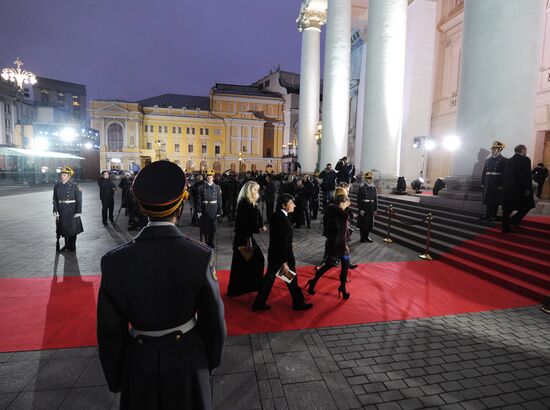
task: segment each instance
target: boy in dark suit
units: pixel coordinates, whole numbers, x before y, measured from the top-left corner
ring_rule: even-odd
[[[274,213],[270,222],[270,242],[268,252],[268,267],[257,296],[252,307],[253,311],[261,311],[271,309],[266,303],[274,283],[276,273],[282,268],[296,272],[296,264],[292,246],[293,236],[293,229],[288,214],[293,212],[295,207],[293,195],[283,194],[281,202],[281,208]],[[314,306],[306,302],[301,289],[298,285],[297,275],[287,286],[292,298],[294,310],[307,310]]]

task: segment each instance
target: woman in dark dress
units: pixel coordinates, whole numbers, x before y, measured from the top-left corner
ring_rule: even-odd
[[[323,234],[327,238],[325,247],[327,255],[326,261],[316,270],[315,277],[307,283],[308,291],[309,295],[315,295],[314,289],[319,279],[329,270],[335,265],[330,260],[339,259],[341,268],[340,275],[340,285],[338,289],[338,296],[342,295],[343,299],[347,299],[351,296],[346,290],[346,286],[349,263],[349,218],[346,209],[350,206],[350,201],[347,195],[343,194],[339,194],[334,197],[334,202],[326,207],[326,223]]]
[[[266,231],[266,227],[263,224],[262,217],[257,205],[260,198],[259,191],[259,185],[253,181],[249,181],[244,184],[239,193],[236,218],[235,223],[235,236],[233,244],[233,252],[227,296],[237,296],[251,292],[256,292],[259,290],[264,271],[264,255],[254,239],[253,234]],[[252,257],[247,261],[239,249],[241,246],[246,246],[253,251]]]

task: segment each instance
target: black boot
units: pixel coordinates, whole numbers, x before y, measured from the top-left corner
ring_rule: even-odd
[[[345,300],[349,299],[350,295],[350,293],[348,292],[346,292],[346,284],[347,283],[343,282],[338,289],[338,295],[339,299],[341,294],[343,296],[341,297]]]

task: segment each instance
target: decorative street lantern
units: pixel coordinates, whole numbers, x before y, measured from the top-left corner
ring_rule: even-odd
[[[18,68],[6,68],[2,69],[2,78],[7,81],[16,82],[19,90],[23,90],[23,84],[29,84],[33,85],[37,82],[35,74],[29,71],[20,69],[23,63],[18,56],[13,64]]]

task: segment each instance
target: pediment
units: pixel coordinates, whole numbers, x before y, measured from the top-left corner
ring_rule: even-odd
[[[115,103],[110,103],[112,104],[109,104],[96,110],[96,112],[106,111],[111,112],[129,113],[130,111],[126,109]]]

